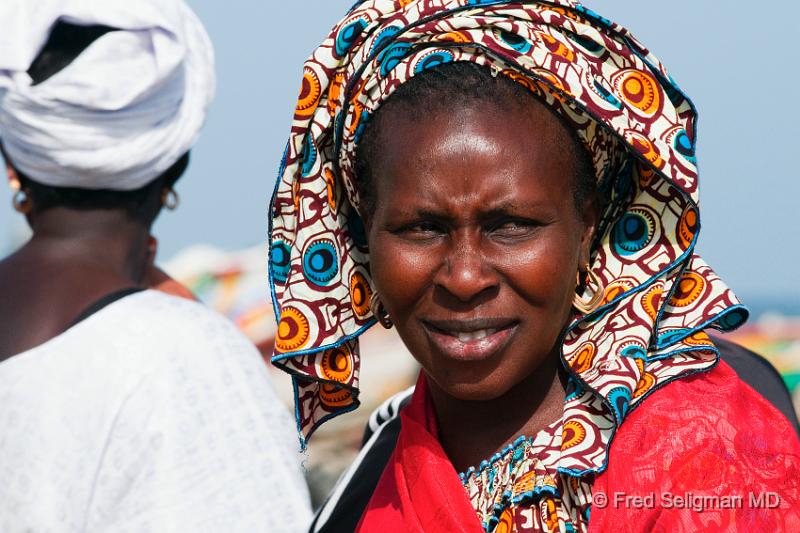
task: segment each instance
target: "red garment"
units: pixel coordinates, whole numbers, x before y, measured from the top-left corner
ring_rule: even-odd
[[[668,384],[648,397],[625,419],[610,447],[608,469],[595,480],[589,529],[591,533],[733,531],[800,531],[800,442],[786,418],[734,373],[728,365],[721,361],[713,370]],[[387,533],[434,532],[479,532],[483,531],[458,476],[437,439],[435,421],[424,380],[420,379],[411,404],[402,412],[402,428],[397,445],[359,524],[358,531]],[[703,508],[702,512],[691,511],[678,497]],[[777,503],[779,508],[766,508]]]
[[[428,394],[426,380],[420,375],[411,403],[400,413],[402,427],[395,449],[387,464],[357,528],[359,532],[401,533],[441,531],[451,533],[482,533],[483,529],[462,485],[458,475],[437,439],[436,420]]]
[[[784,416],[745,382],[723,361],[712,371],[671,383],[648,398],[626,418],[610,446],[608,470],[597,478],[593,487],[593,504],[589,526],[589,532],[666,532],[675,533],[705,531],[778,532],[800,532],[800,443],[794,430]],[[742,502],[728,498],[729,509],[719,509],[725,501],[709,500],[700,513],[681,507],[680,496],[687,500],[704,497],[741,496]],[[763,503],[772,504],[776,499],[768,493],[774,493],[781,500],[779,509],[758,508],[756,500],[761,494]],[[643,508],[633,499],[624,500],[624,496],[651,496],[652,503]],[[603,508],[597,501],[601,492],[609,503]]]

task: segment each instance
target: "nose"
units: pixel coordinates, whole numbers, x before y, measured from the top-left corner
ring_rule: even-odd
[[[462,303],[471,303],[497,286],[497,276],[490,262],[481,246],[481,236],[480,231],[472,232],[466,229],[452,233],[450,246],[434,279],[434,284],[448,294]]]

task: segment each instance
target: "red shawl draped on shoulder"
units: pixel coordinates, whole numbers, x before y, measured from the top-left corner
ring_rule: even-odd
[[[646,399],[622,423],[610,447],[608,468],[594,481],[589,532],[800,531],[800,443],[791,425],[776,409],[737,376],[729,366],[722,361],[711,371],[669,384]],[[402,414],[402,429],[396,448],[363,515],[358,531],[387,533],[432,532],[478,532],[483,531],[458,476],[437,439],[435,422],[424,379],[420,380],[412,401]]]

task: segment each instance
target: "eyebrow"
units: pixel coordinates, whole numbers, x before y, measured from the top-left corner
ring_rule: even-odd
[[[523,208],[523,204],[509,200],[492,205],[489,209],[485,210],[480,213],[480,218],[489,218],[515,212],[520,212]],[[438,211],[426,208],[403,208],[395,212],[402,216],[410,216],[440,220],[449,220],[453,218],[448,212]],[[531,207],[538,207],[538,204],[531,204]]]

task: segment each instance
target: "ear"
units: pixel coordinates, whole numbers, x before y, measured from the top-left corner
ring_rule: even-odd
[[[590,263],[591,246],[595,236],[599,222],[600,214],[600,208],[597,196],[592,196],[585,201],[581,213],[581,217],[583,225],[583,231],[581,239],[579,258],[579,268],[581,269],[586,265]]]
[[[14,191],[19,190],[20,186],[20,182],[18,174],[15,168],[11,165],[10,161],[3,147],[1,142],[0,145],[0,157],[1,155],[5,164],[7,177],[10,186]]]
[[[11,164],[6,161],[6,170],[9,187],[15,192],[21,190],[21,183],[19,179],[19,176],[16,170]]]

